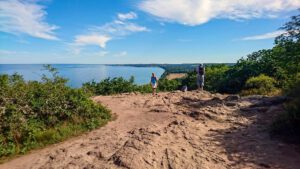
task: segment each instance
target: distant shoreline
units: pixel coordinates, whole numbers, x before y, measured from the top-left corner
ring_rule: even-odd
[[[75,65],[94,65],[113,66],[117,67],[119,66],[132,67],[145,68],[150,67],[155,68],[160,68],[164,71],[160,78],[166,78],[168,75],[173,74],[180,74],[187,73],[194,70],[197,66],[200,63],[191,63],[173,64],[165,64],[167,63],[161,64],[157,63],[145,64],[72,64],[66,63],[68,64],[49,64],[52,65]],[[236,64],[234,63],[204,63],[204,65],[208,66],[213,65],[217,65],[224,64],[230,66],[232,66]],[[45,64],[4,64],[0,63],[0,65],[47,65]]]
[[[147,67],[152,66],[169,65],[197,65],[201,63],[182,63],[178,64],[168,63],[162,63],[164,64],[159,63],[143,64],[144,63],[138,64],[109,64],[85,63],[0,63],[0,65],[49,65],[47,64],[54,65],[99,65],[116,66],[136,66],[143,67],[141,66]],[[202,64],[209,65],[225,64],[228,65],[233,65],[236,63],[204,63]]]

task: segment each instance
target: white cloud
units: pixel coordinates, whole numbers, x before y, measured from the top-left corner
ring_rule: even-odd
[[[126,13],[122,14],[124,13],[119,13],[118,15],[118,19],[123,20],[136,19],[137,18],[137,14],[133,12],[128,12],[130,13]]]
[[[85,52],[83,55],[83,56],[88,57],[104,57],[105,56],[110,52],[106,51],[98,51],[96,52]]]
[[[149,31],[149,29],[145,27],[129,21],[128,20],[136,19],[137,17],[136,13],[131,12],[130,13],[124,14],[118,14],[118,19],[100,26],[95,26],[89,29],[86,34],[83,34],[76,36],[74,42],[70,45],[72,49],[73,53],[79,54],[82,49],[83,46],[93,45],[97,45],[101,47],[101,48],[105,48],[107,43],[108,42],[114,39],[130,35],[130,34],[140,32],[144,32]]]
[[[241,40],[258,40],[269,39],[274,38],[282,34],[287,33],[283,30],[279,30],[277,31],[271,32],[259,35],[251,36],[242,38]]]
[[[110,52],[106,51],[102,51],[98,52],[94,55],[99,56],[104,56],[108,54]]]
[[[21,55],[25,55],[29,53],[25,51],[16,51],[6,50],[0,49],[0,57],[10,56]]]
[[[236,20],[244,19],[259,18],[270,18],[277,17],[281,12],[285,12],[293,10],[300,8],[300,0],[144,0],[137,5],[142,10],[164,20],[172,22],[177,22],[183,24],[192,26],[202,24],[207,22],[212,19],[217,18],[224,18]]]
[[[106,44],[110,39],[111,41],[111,37],[110,37],[106,35],[99,35],[95,34],[92,34],[88,35],[80,35],[75,37],[75,41],[74,42],[76,43],[73,43],[77,46],[95,45],[99,45],[101,48],[105,48]]]
[[[123,51],[114,55],[118,57],[125,56],[127,55],[127,52],[125,51]]]
[[[115,20],[114,21],[104,24],[104,25],[92,28],[91,31],[96,32],[101,34],[105,34],[109,35],[113,37],[120,36],[125,36],[133,33],[140,32],[144,32],[149,31],[149,29],[143,26],[141,26],[135,23],[127,21]]]
[[[14,34],[26,34],[38,38],[46,39],[51,40],[55,40],[59,39],[55,36],[54,31],[58,28],[57,26],[48,24],[45,20],[47,13],[44,9],[44,7],[40,5],[35,1],[17,0],[0,0],[0,31],[9,33]]]
[[[16,54],[16,52],[14,51],[4,50],[0,50],[0,56],[9,55]]]

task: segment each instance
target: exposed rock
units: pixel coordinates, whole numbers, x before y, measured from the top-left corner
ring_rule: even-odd
[[[178,91],[166,93],[160,93],[156,96],[145,94],[134,93],[111,96],[100,96],[92,98],[96,102],[100,102],[108,107],[117,115],[117,119],[100,128],[81,136],[33,153],[19,159],[0,165],[0,169],[14,168],[19,169],[52,169],[56,168],[75,169],[106,169],[110,168],[151,169],[192,169],[196,168],[203,169],[276,168],[274,169],[285,168],[298,169],[300,165],[299,157],[300,153],[291,145],[282,145],[276,140],[269,137],[267,130],[273,116],[280,112],[281,103],[285,101],[285,97],[274,97],[254,96],[241,98],[237,95],[231,95],[211,94],[205,91],[189,91],[185,92]]]
[[[238,95],[232,95],[228,96],[223,100],[228,101],[236,101],[240,99],[240,96]]]
[[[235,102],[226,102],[225,105],[230,107],[237,106],[237,103]]]

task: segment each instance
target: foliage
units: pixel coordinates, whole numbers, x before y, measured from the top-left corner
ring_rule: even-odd
[[[288,95],[291,99],[285,106],[285,110],[275,121],[272,126],[272,134],[285,137],[285,140],[292,141],[299,144],[300,142],[300,15],[298,15],[291,17],[291,21],[285,24],[283,28],[286,32],[285,34],[280,36],[275,39],[276,46],[274,49],[279,57],[280,61],[280,66],[284,68],[283,70],[285,73],[286,81],[283,83]]]
[[[285,141],[293,142],[299,144],[300,144],[300,85],[299,80],[298,82],[295,88],[294,88],[289,92],[289,96],[292,98],[289,102],[285,104],[285,111],[277,117],[277,118],[273,123],[271,127],[271,132],[273,135],[283,137]]]
[[[152,92],[152,88],[150,84],[143,84],[145,85],[140,85],[136,87],[136,91],[138,92],[145,93],[151,93]]]
[[[48,144],[57,142],[71,136],[97,127],[103,124],[110,119],[110,115],[109,111],[100,105],[94,104],[85,93],[82,89],[72,89],[66,86],[67,80],[57,75],[58,72],[54,68],[47,66],[46,68],[52,73],[52,77],[43,76],[41,82],[33,81],[25,82],[21,75],[15,74],[10,76],[8,75],[0,75],[0,111],[0,157],[23,153],[33,148],[40,147]]]
[[[186,77],[182,79],[182,85],[186,85],[188,88],[188,90],[193,90],[197,89],[196,81],[197,77],[196,78],[196,73],[195,71],[191,71],[189,72],[188,72]]]
[[[274,95],[279,94],[279,90],[275,88],[275,86],[276,82],[274,78],[261,74],[261,75],[254,77],[249,78],[246,82],[244,89],[242,92],[243,95]]]
[[[241,58],[226,74],[226,78],[224,84],[221,88],[217,89],[220,92],[233,93],[237,93],[241,91],[244,87],[247,80],[251,77],[257,76],[261,74],[264,74],[273,78],[277,81],[276,86],[277,88],[286,89],[293,83],[293,79],[300,70],[300,43],[299,39],[300,35],[299,21],[300,15],[296,16],[293,16],[290,22],[286,23],[282,28],[286,33],[276,38],[275,42],[275,46],[271,49],[264,50],[260,50],[249,55],[245,58]]]
[[[158,85],[158,90],[161,91],[170,91],[179,90],[181,85],[181,82],[180,81],[175,79],[173,80],[164,79],[160,79]]]
[[[217,64],[213,65],[207,65],[205,68],[205,73],[206,71],[205,78],[205,82],[204,89],[213,92],[217,92],[222,87],[226,77],[226,72],[231,68],[227,65],[223,64]],[[195,70],[194,71],[188,72],[186,77],[182,79],[182,85],[187,85],[189,90],[192,90],[197,89],[196,80],[197,79]]]
[[[206,90],[213,92],[217,92],[224,84],[225,79],[226,81],[226,75],[227,71],[231,68],[227,65],[223,64],[218,64],[220,65],[214,65],[208,66],[206,67],[205,86],[205,90]]]
[[[117,77],[119,78],[114,78],[112,79],[108,78],[103,80],[98,83],[94,81],[85,83],[83,85],[83,90],[94,95],[110,95],[122,93],[136,92],[147,93],[151,93],[152,89],[150,84],[140,85],[136,85],[134,82],[134,78],[132,77],[128,80],[125,79],[121,77]],[[163,78],[159,80],[158,85],[158,90],[161,91],[171,91],[180,89],[181,85],[181,84],[180,80],[170,80]]]
[[[254,52],[251,54],[246,57],[248,58],[241,58],[226,74],[226,78],[224,82],[224,87],[223,85],[220,89],[221,92],[234,93],[240,92],[243,88],[247,80],[251,77],[257,76],[261,74],[265,74],[269,76],[274,77],[274,74],[279,71],[277,71],[277,67],[274,62],[275,62],[272,50],[259,50],[261,51]]]
[[[132,77],[128,80],[125,79],[121,77],[116,78],[111,79],[109,78],[105,79],[98,83],[94,81],[85,83],[83,84],[83,88],[84,90],[92,93],[98,95],[110,95],[114,94],[123,93],[132,92],[137,90],[137,86],[134,83],[134,77]]]

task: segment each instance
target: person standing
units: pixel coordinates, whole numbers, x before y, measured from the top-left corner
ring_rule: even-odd
[[[205,68],[203,64],[198,64],[200,65],[196,68],[197,76],[197,83],[196,81],[198,89],[199,90],[203,90],[204,84]]]
[[[152,73],[151,80],[150,81],[152,89],[152,93],[154,95],[152,96],[157,95],[156,91],[158,84],[158,80],[154,73]]]

